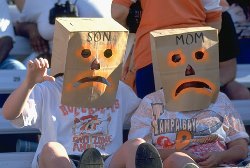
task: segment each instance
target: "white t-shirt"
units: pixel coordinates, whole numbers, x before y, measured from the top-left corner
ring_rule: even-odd
[[[7,0],[0,0],[0,37],[7,36],[8,36],[12,37],[13,41],[15,38],[13,26],[11,19],[8,5],[6,1]]]
[[[239,115],[228,98],[223,93],[219,93],[218,97],[215,103],[210,105],[207,109],[195,111],[178,112],[180,111],[168,111],[164,106],[165,102],[163,90],[159,90],[149,95],[144,98],[134,114],[132,115],[131,122],[131,127],[128,139],[140,138],[144,138],[147,142],[151,143],[160,149],[186,149],[198,157],[202,156],[208,152],[217,151],[223,151],[227,149],[226,144],[240,138],[244,138],[249,139],[249,137],[245,130],[244,125]]]
[[[33,90],[28,100],[28,104],[26,104],[25,109],[20,118],[13,121],[14,124],[20,127],[27,126],[38,128],[41,132],[41,136],[37,150],[33,161],[32,166],[36,166],[36,158],[45,144],[50,141],[56,141],[60,143],[65,147],[68,154],[73,154],[80,155],[86,149],[90,147],[96,147],[104,155],[112,154],[123,144],[123,126],[124,122],[129,120],[132,112],[138,107],[140,100],[135,94],[130,87],[122,82],[119,83],[115,104],[111,107],[103,108],[80,108],[65,106],[60,103],[63,83],[63,77],[58,77],[55,82],[46,82],[41,84],[37,84]]]

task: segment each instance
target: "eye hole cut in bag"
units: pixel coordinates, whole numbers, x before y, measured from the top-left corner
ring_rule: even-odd
[[[56,2],[53,8],[51,10],[50,8],[49,19],[49,23],[53,25],[54,23],[55,25],[55,21],[56,17],[78,17],[78,13],[77,8],[75,4],[77,3],[77,0],[73,3],[72,3],[68,0],[64,3],[66,4],[62,4],[61,5],[60,0],[58,0],[57,4]]]

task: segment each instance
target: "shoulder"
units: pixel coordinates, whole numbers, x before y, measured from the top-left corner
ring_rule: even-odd
[[[119,81],[118,87],[117,94],[121,94],[121,95],[126,97],[130,96],[137,97],[136,93],[134,92],[132,88],[122,81]]]
[[[130,103],[128,104],[140,105],[138,104],[142,101],[141,100],[136,94],[131,87],[124,83],[125,82],[119,81],[118,89],[117,93],[116,98],[122,100],[123,102],[127,102],[127,104]]]
[[[215,104],[230,104],[231,102],[231,100],[223,93],[221,92],[220,91],[216,100]]]
[[[118,86],[118,91],[123,91],[134,92],[131,88],[131,87],[127,85],[127,84],[120,80]]]
[[[234,107],[233,103],[232,102],[224,93],[220,92],[219,92],[218,96],[215,102],[210,105],[209,108],[211,110],[216,111],[222,114],[229,113],[233,113],[237,110]]]
[[[143,98],[143,101],[145,101],[153,103],[162,103],[166,104],[165,103],[164,93],[162,89],[159,90],[149,94]]]
[[[39,90],[43,92],[46,91],[53,93],[57,92],[57,91],[61,92],[62,91],[63,83],[63,77],[58,77],[54,80],[56,81],[47,81],[37,84],[35,88],[37,90]]]

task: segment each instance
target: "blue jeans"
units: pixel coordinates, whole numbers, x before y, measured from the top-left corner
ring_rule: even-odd
[[[20,70],[25,70],[26,68],[21,62],[15,59],[8,58],[4,60],[0,65],[0,70],[3,69],[7,69],[11,70],[9,69]],[[10,94],[0,94],[0,107],[2,107],[2,106],[9,95]]]
[[[153,68],[152,64],[147,65],[147,66],[137,70],[136,75],[136,85],[137,95],[139,98],[143,98],[144,97],[148,94],[155,92],[154,76],[153,72]]]
[[[5,59],[0,65],[0,69],[8,69],[21,70],[25,70],[26,68],[24,64],[23,64],[19,61],[15,59],[9,58]]]

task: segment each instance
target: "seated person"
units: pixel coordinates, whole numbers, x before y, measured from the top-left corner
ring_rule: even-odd
[[[235,80],[237,68],[237,61],[236,59],[239,54],[240,50],[239,43],[235,28],[231,16],[228,12],[227,10],[229,5],[228,5],[226,1],[224,0],[222,6],[225,8],[223,13],[222,14],[222,24],[221,29],[219,33],[219,45],[220,71],[220,75],[221,91],[225,93],[229,98],[233,100],[238,99],[250,99],[250,93],[247,87],[239,83]]]
[[[117,29],[126,30],[120,25],[111,19],[100,26],[98,21],[95,21],[78,18],[75,22],[70,19],[62,19],[60,26],[67,20],[67,23],[83,25],[87,24],[95,30],[86,30],[81,26],[75,26],[80,30],[70,34],[70,38],[63,39],[56,37],[62,35],[61,28],[55,29],[55,33],[51,72],[54,77],[47,74],[48,65],[48,61],[42,58],[29,61],[26,78],[20,86],[8,98],[3,106],[3,116],[17,126],[22,127],[34,127],[39,129],[42,134],[32,164],[33,168],[38,167],[42,168],[53,167],[73,167],[88,168],[92,167],[101,168],[120,168],[125,167],[134,168],[139,162],[141,167],[136,168],[145,167],[145,163],[152,167],[156,164],[161,164],[160,157],[157,153],[156,149],[150,144],[141,143],[140,139],[131,140],[123,144],[123,124],[130,119],[132,112],[138,107],[140,100],[135,94],[131,88],[119,80],[122,67],[122,58],[125,52],[126,44],[123,39],[128,35],[123,32],[118,33]],[[109,30],[101,41],[91,40],[92,34],[97,28],[99,35],[103,33],[102,28],[107,31],[106,24],[108,28],[115,27],[115,31]],[[154,162],[141,162],[141,158],[146,155],[155,156]],[[65,52],[58,52],[65,48]],[[61,47],[67,44],[67,48]],[[101,154],[104,158],[104,162],[101,156]],[[54,59],[57,60],[54,64]]]
[[[129,134],[129,139],[142,138],[147,142],[152,143],[158,150],[163,161],[163,168],[171,167],[182,168],[190,163],[197,167],[235,166],[247,157],[249,136],[246,132],[240,116],[234,108],[231,102],[225,94],[219,91],[219,66],[217,34],[216,29],[206,28],[186,28],[188,29],[162,30],[151,32],[151,41],[153,48],[153,61],[155,80],[157,91],[148,95],[143,99],[138,108],[131,118],[131,128]],[[181,40],[188,36],[187,40]],[[192,39],[195,39],[192,44]],[[187,46],[186,42],[189,42]]]
[[[51,16],[51,12],[56,14],[52,16],[60,16],[67,17],[68,10],[65,10],[69,8],[62,9],[63,6],[65,6],[66,0],[55,1],[47,0],[42,1],[38,0],[14,0],[17,6],[21,13],[19,20],[15,26],[16,28],[16,34],[23,35],[30,38],[32,47],[37,54],[35,55],[39,58],[40,57],[47,58],[50,63],[51,55],[51,50],[53,46],[54,22],[51,23],[52,18],[56,18]],[[82,17],[111,17],[111,11],[110,13],[111,4],[111,0],[102,1],[96,0],[89,1],[81,0],[74,1],[69,1],[67,2],[74,3],[77,9],[74,15]],[[55,10],[55,12],[50,11],[56,7],[54,6],[59,6],[59,10]],[[32,60],[33,58],[34,54],[30,56]],[[62,14],[58,11],[63,11]],[[54,4],[57,2],[57,5]],[[56,13],[56,11],[60,13]]]
[[[39,15],[40,15],[42,8],[46,2],[41,2],[36,5],[37,1],[31,2],[33,1],[19,0],[15,0],[15,3],[20,13],[14,24],[15,32],[16,35],[23,36],[29,39],[32,48],[34,52],[25,59],[24,59],[23,63],[27,66],[28,60],[31,59],[42,57],[42,58],[46,58],[49,62],[50,64],[51,58],[51,53],[49,44],[47,40],[41,36],[41,35],[38,28],[37,21]],[[30,4],[34,6],[31,9],[31,5],[28,10],[27,8],[27,4]]]
[[[19,61],[10,57],[9,53],[13,47],[13,43],[15,38],[14,34],[13,27],[12,23],[10,19],[10,15],[8,5],[6,2],[7,1],[1,1],[0,4],[0,47],[0,69],[25,69],[25,66]]]

